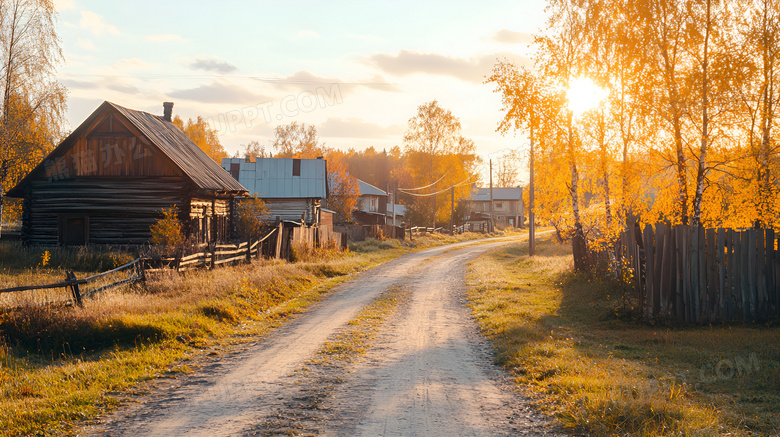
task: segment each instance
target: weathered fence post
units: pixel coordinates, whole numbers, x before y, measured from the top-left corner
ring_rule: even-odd
[[[247,264],[251,264],[252,249],[252,239],[250,236],[247,242],[246,253],[246,262]]]
[[[79,307],[83,307],[83,303],[81,294],[78,282],[74,272],[70,271],[67,271],[66,276],[66,281],[71,281],[70,286],[74,300]]]
[[[211,263],[210,270],[214,270],[216,266],[216,251],[217,251],[216,247],[216,243],[211,243],[209,246],[209,251],[211,259]]]

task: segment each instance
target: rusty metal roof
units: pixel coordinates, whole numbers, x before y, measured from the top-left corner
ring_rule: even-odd
[[[108,109],[112,108],[125,118],[164,154],[170,158],[199,189],[209,192],[226,192],[240,195],[246,193],[247,189],[234,179],[204,152],[177,127],[171,122],[165,121],[163,117],[123,107],[105,100],[92,114],[38,164],[35,168],[7,193],[7,197],[24,197],[23,187],[44,169],[44,162],[63,148],[71,147],[76,139],[80,137],[97,118]]]
[[[106,102],[126,118],[166,155],[201,189],[211,191],[243,192],[248,191],[194,143],[187,135],[171,122],[164,120],[162,116],[153,115],[146,112],[129,109],[110,102]]]

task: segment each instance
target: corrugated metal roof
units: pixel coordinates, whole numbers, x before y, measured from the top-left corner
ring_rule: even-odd
[[[362,195],[384,196],[388,196],[388,193],[374,186],[363,181],[358,179],[357,181],[358,183],[359,194]]]
[[[249,190],[250,195],[267,198],[314,198],[325,199],[327,195],[327,164],[325,159],[300,159],[300,176],[293,176],[293,159],[271,158],[257,158],[255,162],[247,162],[240,158],[223,158],[222,167],[230,173],[231,164],[240,164],[238,181]]]
[[[106,102],[126,118],[179,167],[199,188],[210,191],[246,192],[246,188],[233,178],[204,152],[183,132],[171,122],[165,121],[162,117],[145,112],[125,108],[110,102]]]
[[[395,212],[396,216],[402,216],[406,214],[406,207],[403,205],[399,204],[395,204]],[[388,216],[392,216],[393,212],[393,204],[391,203],[387,203],[387,214]]]
[[[509,188],[493,188],[493,200],[519,200],[522,194],[522,187],[511,187]],[[472,192],[470,200],[475,201],[490,201],[490,188],[478,188],[476,192]]]

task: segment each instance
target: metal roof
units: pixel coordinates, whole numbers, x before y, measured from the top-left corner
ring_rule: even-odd
[[[293,176],[293,159],[273,158],[256,158],[256,162],[248,162],[240,158],[223,158],[222,167],[230,173],[231,164],[240,164],[238,181],[249,191],[250,195],[266,198],[327,198],[327,165],[325,159],[300,159],[300,176]]]
[[[395,204],[395,212],[396,216],[402,216],[406,214],[406,206],[399,204]],[[393,204],[391,203],[387,203],[387,215],[392,217],[393,211]]]
[[[522,194],[522,187],[512,187],[508,188],[493,188],[493,200],[519,200]],[[478,188],[476,192],[473,192],[469,200],[476,201],[490,201],[490,188]]]
[[[363,181],[358,179],[357,181],[358,183],[359,195],[383,196],[388,196],[388,193],[374,186]]]

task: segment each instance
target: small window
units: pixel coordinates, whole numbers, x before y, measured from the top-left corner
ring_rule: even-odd
[[[499,202],[495,203],[495,208],[501,210],[499,209],[503,209],[503,204],[502,202]]]
[[[232,176],[235,180],[239,180],[240,170],[240,163],[231,163],[230,168],[230,172]]]
[[[89,216],[76,216],[66,215],[60,217],[59,236],[60,244],[67,246],[75,246],[87,244],[89,240]]]
[[[293,170],[292,175],[295,176],[300,176],[301,174],[301,160],[299,159],[293,159]]]

